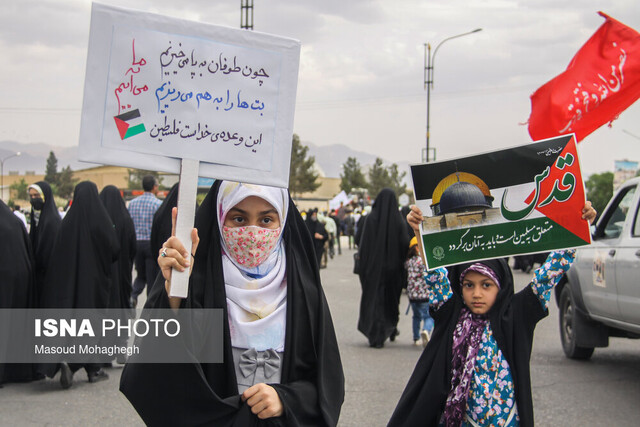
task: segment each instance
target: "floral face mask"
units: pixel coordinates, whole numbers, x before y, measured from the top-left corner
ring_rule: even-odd
[[[229,256],[233,257],[238,264],[250,268],[255,268],[266,260],[276,245],[281,232],[281,228],[273,229],[269,229],[256,226],[234,227],[223,226],[223,238],[229,252]]]

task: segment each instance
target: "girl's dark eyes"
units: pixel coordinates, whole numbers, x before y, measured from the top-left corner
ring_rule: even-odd
[[[484,288],[487,289],[493,286],[494,284],[490,282],[484,282],[480,285]],[[461,285],[467,288],[473,288],[474,286],[474,284],[470,282],[466,282]]]

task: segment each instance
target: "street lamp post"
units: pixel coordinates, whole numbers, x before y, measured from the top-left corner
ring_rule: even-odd
[[[447,41],[481,31],[482,31],[481,27],[477,29],[467,32],[446,38],[439,43],[434,50],[433,55],[431,55],[431,45],[428,43],[424,43],[425,49],[424,84],[427,91],[427,102],[426,125],[426,145],[425,162],[429,162],[430,152],[430,91],[433,86],[434,70],[434,62],[436,54],[441,45]],[[435,159],[435,152],[434,154],[434,161]]]
[[[4,186],[3,182],[4,172],[4,162],[10,158],[20,156],[22,152],[18,152],[16,153],[8,156],[4,158],[0,159],[0,198],[3,198],[4,194]]]

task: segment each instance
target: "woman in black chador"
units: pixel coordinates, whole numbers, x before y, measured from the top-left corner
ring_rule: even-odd
[[[129,308],[132,285],[132,272],[136,249],[136,236],[133,222],[119,190],[114,185],[108,185],[100,193],[100,198],[112,222],[117,235],[120,249],[119,255],[117,260],[112,267],[112,277],[113,285],[111,289],[108,308]]]
[[[311,235],[315,251],[317,264],[320,266],[322,257],[324,250],[324,245],[328,238],[328,234],[323,224],[318,219],[318,213],[317,209],[307,211],[307,217],[305,222],[310,234]]]
[[[108,308],[111,289],[114,282],[112,276],[112,265],[118,258],[120,247],[113,223],[99,197],[96,185],[92,182],[86,181],[78,183],[74,191],[73,203],[63,220],[53,250],[41,298],[43,308]],[[107,377],[98,364],[69,364],[72,373],[84,366],[91,383]],[[65,365],[62,366],[61,384],[65,388],[71,385],[71,376]],[[60,366],[48,365],[45,374],[52,378]]]
[[[312,242],[305,224],[286,190],[272,187],[216,181],[196,214],[191,251],[194,255],[187,299],[169,298],[172,270],[189,268],[184,247],[174,235],[165,242],[158,258],[162,273],[158,277],[145,307],[145,312],[152,308],[173,308],[177,310],[192,308],[223,309],[223,363],[127,364],[122,373],[120,388],[147,425],[284,426],[336,426],[344,396],[344,377],[332,321],[321,285]],[[252,370],[242,364],[252,360]]]
[[[60,215],[56,207],[51,187],[44,180],[31,185],[28,189],[30,201],[32,207],[30,217],[30,228],[29,232],[32,248],[34,255],[34,268],[36,292],[36,298],[40,298],[40,293],[44,282],[49,261],[53,248],[61,223]]]
[[[33,261],[30,242],[27,232],[22,222],[2,200],[0,200],[0,309],[25,309],[34,307],[34,290]],[[0,383],[9,382],[29,381],[34,379],[32,364],[0,364]],[[26,342],[24,336],[12,336],[10,332],[13,328],[10,322],[15,317],[11,316],[8,323],[0,324],[0,328],[8,332],[8,342],[0,342],[0,351]]]
[[[370,347],[381,348],[387,338],[393,340],[398,333],[396,328],[399,318],[399,301],[404,281],[404,262],[409,246],[409,240],[406,228],[406,221],[402,218],[398,209],[397,199],[392,189],[382,189],[376,198],[371,211],[358,231],[355,242],[359,245],[360,263],[359,275],[362,291],[358,329],[368,338]]]

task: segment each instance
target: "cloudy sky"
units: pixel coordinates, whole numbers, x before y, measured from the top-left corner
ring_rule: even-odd
[[[481,27],[483,31],[445,42],[435,57],[434,87],[431,93],[431,146],[436,148],[438,160],[510,147],[531,142],[525,125],[530,112],[529,96],[540,86],[564,70],[574,54],[602,23],[598,9],[640,31],[640,7],[637,0],[611,0],[607,2],[588,0],[433,0],[321,0],[254,0],[254,30],[299,39],[302,46],[294,130],[303,141],[317,145],[344,144],[394,162],[420,163],[426,128],[426,93],[423,84],[425,42],[435,47],[445,38]],[[8,0],[0,16],[0,47],[3,57],[0,74],[0,141],[41,142],[59,146],[77,145],[80,124],[91,2],[83,0]],[[640,160],[640,102],[624,112],[611,128],[604,126],[579,144],[584,174],[612,170],[614,159]],[[106,0],[102,3],[230,27],[240,26],[240,0]]]

